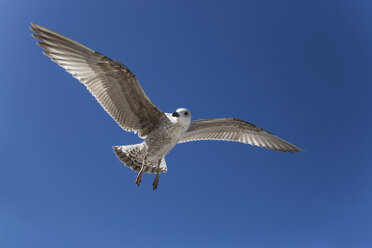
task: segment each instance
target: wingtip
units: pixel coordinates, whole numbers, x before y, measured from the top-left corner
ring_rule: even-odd
[[[296,147],[297,148],[293,149],[293,151],[298,152],[304,152],[304,150],[300,148]]]
[[[31,24],[29,28],[34,32],[35,32],[35,29],[39,27],[39,25],[32,22],[31,23]]]
[[[38,28],[43,27],[33,22],[31,22],[31,27],[36,28]]]
[[[31,23],[30,29],[34,32],[38,34],[38,33],[43,32],[53,32],[53,33],[55,32],[45,27],[32,22]]]
[[[40,36],[36,34],[31,34],[32,37],[39,41],[41,40]]]
[[[275,151],[279,151],[285,153],[289,152],[290,153],[300,152],[304,152],[304,150],[300,148],[296,147],[292,149],[281,150],[279,149],[275,150],[274,148]]]
[[[34,23],[31,23],[31,26],[29,27],[31,31],[37,34],[39,32],[37,31],[43,28],[41,26]]]
[[[295,145],[295,149],[293,149],[297,152],[304,152],[304,150],[303,149],[296,146]]]

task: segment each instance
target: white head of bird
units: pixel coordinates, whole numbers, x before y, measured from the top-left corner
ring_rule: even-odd
[[[178,108],[172,115],[173,119],[175,123],[178,123],[184,126],[189,126],[191,121],[191,114],[189,110],[185,108]]]

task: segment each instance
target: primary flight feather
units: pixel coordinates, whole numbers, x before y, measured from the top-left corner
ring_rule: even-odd
[[[234,118],[206,119],[191,121],[191,112],[184,108],[177,109],[174,113],[165,113],[161,111],[152,103],[143,90],[134,74],[124,65],[105,56],[81,44],[42,26],[32,23],[30,29],[34,32],[33,37],[39,40],[37,44],[45,50],[44,54],[63,68],[86,86],[91,93],[105,110],[124,130],[137,132],[144,140],[141,144],[122,146],[113,146],[114,151],[120,160],[128,167],[138,172],[135,184],[140,185],[143,172],[157,173],[153,184],[153,189],[157,189],[160,174],[168,171],[164,156],[178,143],[201,140],[217,140],[234,141],[267,148],[277,151],[288,152],[299,152],[303,150],[250,123]]]

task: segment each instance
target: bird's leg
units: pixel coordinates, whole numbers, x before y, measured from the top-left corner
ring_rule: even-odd
[[[142,175],[144,170],[145,163],[147,158],[147,152],[143,158],[143,160],[141,168],[137,176],[135,183],[139,186],[142,179]]]
[[[158,162],[156,169],[156,176],[153,183],[153,190],[157,189],[158,185],[159,177],[160,168],[161,160],[161,158]]]

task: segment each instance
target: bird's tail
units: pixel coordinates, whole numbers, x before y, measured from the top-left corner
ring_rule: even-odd
[[[121,146],[113,146],[113,149],[116,155],[119,159],[121,161],[125,164],[124,165],[137,172],[140,171],[145,154],[145,150],[143,145],[141,142],[141,144]],[[158,161],[146,160],[145,163],[144,172],[149,173],[151,174],[156,173],[156,168]],[[164,158],[162,158],[160,166],[160,173],[164,173],[167,172],[167,168],[166,163]]]

